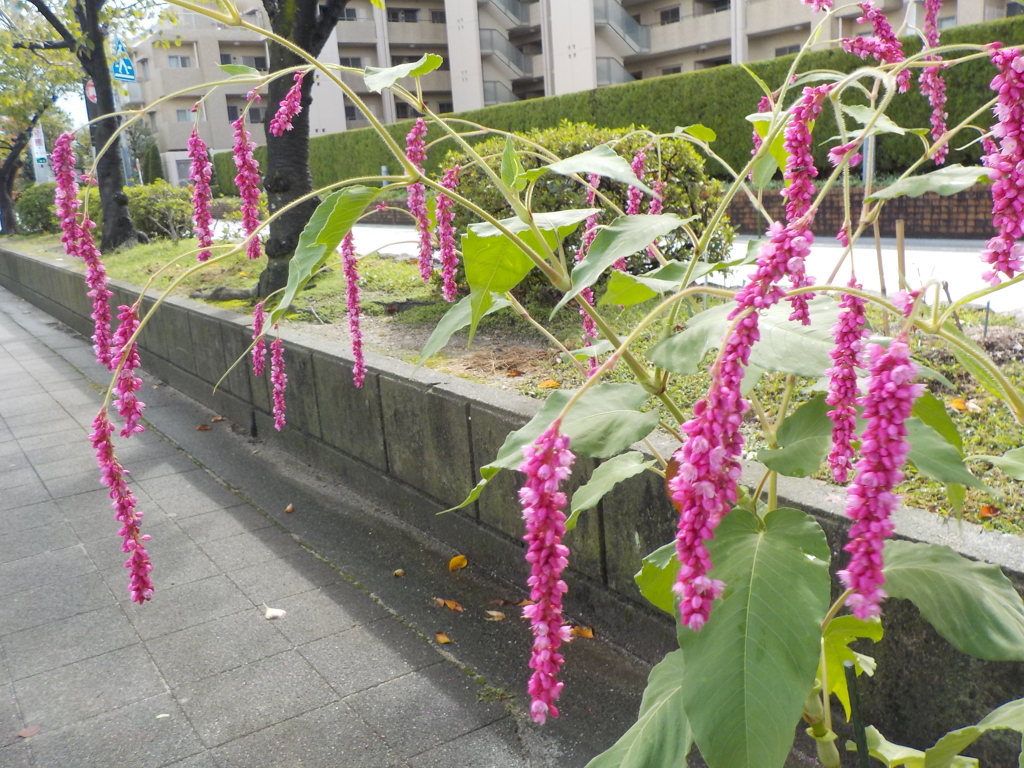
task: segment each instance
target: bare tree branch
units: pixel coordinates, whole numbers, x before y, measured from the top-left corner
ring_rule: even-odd
[[[58,41],[34,41],[16,42],[13,47],[18,49],[22,49],[34,51],[46,50],[71,49],[74,45],[65,40]]]
[[[319,53],[328,38],[340,20],[343,11],[347,4],[348,0],[327,0],[325,4],[320,4],[311,37],[311,50],[314,54]]]
[[[35,7],[44,18],[64,41],[68,44],[68,47],[73,48],[76,41],[75,37],[61,21],[44,0],[28,0],[29,3]]]

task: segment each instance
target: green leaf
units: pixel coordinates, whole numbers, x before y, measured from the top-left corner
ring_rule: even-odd
[[[453,334],[470,324],[472,309],[471,303],[473,296],[467,296],[454,305],[440,320],[432,333],[423,349],[418,365],[421,365],[446,345]],[[482,317],[504,308],[510,306],[510,302],[503,297],[482,293],[479,295],[488,297],[489,301],[482,309]]]
[[[1001,661],[1024,661],[1024,603],[1010,582],[996,566],[969,560],[945,546],[895,540],[887,543],[884,552],[885,591],[892,597],[911,600],[936,631],[961,651],[981,659]]]
[[[763,93],[771,98],[772,94],[772,90],[768,87],[767,83],[750,68],[745,64],[739,61],[739,64],[744,70],[755,82],[761,89]]]
[[[419,60],[394,66],[388,68],[366,67],[364,78],[367,88],[374,93],[379,93],[393,85],[402,78],[411,76],[418,77],[426,74],[439,68],[443,62],[442,57],[436,54],[426,53]]]
[[[490,305],[492,293],[502,294],[516,286],[534,267],[534,263],[526,253],[510,240],[501,236],[481,237],[471,227],[462,238],[462,247],[466,276],[472,292],[471,301],[470,337],[471,340],[477,325]],[[524,232],[520,237],[529,244],[535,246],[538,242],[534,232]]]
[[[870,675],[874,673],[874,662],[867,657],[857,653],[849,648],[850,642],[866,637],[876,643],[881,640],[883,633],[881,622],[877,619],[865,621],[850,615],[845,615],[831,619],[823,635],[827,677],[829,692],[835,694],[843,706],[849,721],[851,713],[848,688],[843,664],[847,661],[854,662],[857,675],[865,672]]]
[[[592,358],[614,351],[615,347],[611,342],[605,339],[600,339],[595,341],[590,345],[579,349],[570,351],[571,356],[582,362],[587,361]],[[572,360],[565,353],[561,353],[560,358],[567,363],[572,364]]]
[[[779,168],[778,164],[773,156],[769,153],[761,157],[755,164],[752,171],[752,179],[753,183],[757,189],[764,189],[771,182]]]
[[[932,427],[927,425],[919,418],[909,418],[906,423],[911,450],[908,455],[908,459],[922,475],[942,482],[957,483],[967,486],[990,490],[984,483],[970,472],[965,463],[962,454]]]
[[[686,133],[697,139],[706,143],[714,142],[717,138],[715,131],[708,127],[701,124],[694,124],[683,127],[676,127],[674,134]]]
[[[1024,698],[1006,703],[992,711],[976,725],[954,730],[946,734],[931,748],[925,751],[925,768],[950,768],[959,753],[986,732],[1001,730],[1013,730],[1024,734]]]
[[[584,259],[576,265],[572,273],[572,288],[563,296],[554,311],[561,308],[584,288],[596,282],[604,271],[620,258],[625,258],[644,249],[652,243],[688,222],[674,214],[663,214],[657,215],[639,214],[630,216],[621,216],[599,230]]]
[[[642,472],[653,465],[654,461],[646,461],[642,453],[631,451],[614,457],[600,464],[593,473],[588,483],[578,489],[573,495],[571,503],[571,513],[566,522],[566,530],[572,530],[580,513],[595,506],[617,484]]]
[[[301,234],[293,256],[288,265],[288,277],[285,289],[265,328],[270,328],[283,316],[299,291],[303,288],[310,278],[336,251],[341,242],[367,207],[377,196],[381,189],[361,186],[350,186],[332,193],[317,207]]]
[[[379,8],[386,9],[385,0],[370,0],[371,4]]]
[[[672,541],[649,554],[643,559],[641,569],[634,578],[643,596],[655,606],[679,619],[673,587],[677,580],[680,564],[676,556],[676,544]]]
[[[809,515],[794,509],[778,509],[768,514],[761,528],[756,516],[744,510],[734,510],[721,521],[708,547],[714,567],[712,577],[726,582],[724,599],[713,606],[708,623],[698,632],[682,629],[679,638],[686,663],[683,688],[684,706],[702,756],[711,768],[779,768],[787,759],[806,698],[813,688],[820,650],[820,624],[828,609],[830,596],[829,549],[823,530]]]
[[[602,144],[578,155],[557,162],[547,166],[547,170],[561,175],[588,174],[596,174],[614,181],[638,188],[648,194],[653,194],[652,190],[637,178],[629,163],[608,146]]]
[[[721,338],[728,326],[727,316],[733,307],[729,303],[710,308],[695,315],[687,321],[686,329],[657,344],[648,351],[648,359],[661,369],[687,376],[698,373],[702,361],[707,352],[720,346]]]
[[[934,192],[940,195],[949,196],[968,188],[979,182],[989,180],[989,170],[983,166],[965,167],[955,164],[926,174],[904,178],[890,186],[873,193],[867,200],[887,200],[903,195],[917,197],[928,192]]]
[[[936,381],[944,386],[946,389],[954,391],[957,389],[951,381],[945,376],[939,372],[933,369],[923,365],[917,361],[915,362],[919,376],[923,379]]]
[[[259,78],[263,75],[257,69],[246,66],[234,64],[220,64],[219,67],[226,73],[234,77],[248,77]]]
[[[509,188],[519,188],[517,184],[517,178],[524,172],[515,149],[511,135],[506,137],[506,141],[501,160],[500,170],[502,182]],[[525,187],[527,181],[523,180],[520,190]]]
[[[963,451],[963,442],[956,425],[950,417],[944,404],[927,390],[913,403],[912,416],[916,417],[940,434],[949,444],[957,449],[962,455]]]
[[[1009,476],[1017,480],[1024,480],[1024,447],[1009,450],[1001,456],[983,455],[975,455],[968,457],[971,460],[982,460],[987,461],[998,467]]]
[[[996,365],[982,348],[975,342],[963,333],[951,321],[943,325],[943,331],[954,337],[960,345],[952,344],[947,344],[948,349],[962,366],[973,376],[980,385],[992,394],[1005,402],[1011,400],[1002,385],[980,361],[987,361],[991,366],[996,367]]]
[[[538,229],[551,233],[553,237],[560,241],[575,231],[579,223],[584,221],[591,215],[602,212],[597,208],[584,208],[532,214],[534,222]],[[470,225],[469,230],[482,237],[505,237],[504,233],[497,227],[487,222],[481,222]],[[532,231],[530,225],[517,217],[514,217],[498,221],[507,230],[517,234]]]
[[[911,748],[895,744],[888,741],[872,725],[865,728],[868,751],[870,755],[880,761],[888,768],[897,768],[902,765],[908,768],[924,768],[924,752]],[[852,751],[856,751],[856,747],[850,741],[846,747]]]
[[[875,117],[875,111],[869,107],[860,105],[842,105],[842,110],[846,113],[865,126]],[[875,120],[871,135],[882,133],[893,133],[899,135],[905,135],[905,130],[896,124],[884,114],[879,114]]]
[[[609,278],[607,290],[597,304],[601,305],[611,305],[630,306],[647,300],[661,294],[679,291],[690,262],[670,261],[669,263],[641,275],[634,275],[617,271],[612,272]],[[691,282],[712,272],[724,268],[724,264],[700,262],[695,267],[691,276]]]
[[[802,405],[784,419],[777,433],[777,441],[781,448],[772,450],[766,449],[759,451],[758,458],[768,468],[786,476],[795,477],[806,477],[817,471],[827,456],[831,447],[833,425],[828,416],[829,408],[824,394],[820,394]]]
[[[589,762],[585,768],[683,768],[693,740],[682,702],[683,669],[683,652],[678,650],[670,653],[652,669],[643,697],[637,721],[612,747]]]

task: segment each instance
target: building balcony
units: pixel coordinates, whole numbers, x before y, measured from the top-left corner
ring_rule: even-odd
[[[143,88],[139,82],[120,83],[127,93],[122,94],[123,102],[123,106],[127,108],[137,108],[145,105],[146,101],[143,92]]]
[[[512,78],[520,78],[532,75],[532,59],[517,48],[503,35],[499,31],[491,29],[480,29],[480,48],[482,56],[492,56],[503,64],[512,74]]]
[[[794,4],[781,0],[749,0],[747,11],[747,31],[749,36],[755,37],[789,29],[816,21],[814,12],[810,7],[799,3]],[[861,15],[861,11],[854,6],[851,13],[854,17]],[[893,0],[878,3],[879,7],[892,5]],[[901,4],[901,0],[894,1]]]
[[[598,87],[634,82],[635,78],[624,67],[617,59],[606,57],[598,57],[596,60],[596,67],[597,77],[596,82]]]
[[[518,101],[519,99],[505,83],[498,81],[483,81],[484,106],[492,106],[498,104]]]
[[[527,3],[520,2],[520,0],[477,0],[481,5],[489,3],[492,7],[498,11],[501,16],[507,20],[511,28],[530,26],[530,10]]]
[[[450,92],[452,88],[450,71],[445,71],[435,70],[420,77],[420,81],[423,92],[427,93]]]
[[[370,19],[358,19],[356,20],[339,22],[336,28],[338,42],[342,45],[349,44],[361,44],[376,45],[377,37],[374,21]]]
[[[632,54],[650,51],[650,34],[649,27],[640,24],[615,0],[594,0],[594,15],[595,25],[599,28],[606,28],[616,36],[628,49],[623,54]]]
[[[365,83],[364,77],[359,75],[348,73],[341,73],[341,80],[350,87],[357,93],[371,93]]]
[[[409,45],[419,47],[443,46],[447,45],[447,28],[445,24],[428,21],[418,21],[416,22],[388,22],[388,37],[390,45]]]
[[[731,39],[731,10],[715,13],[708,13],[701,15],[683,17],[679,22],[675,23],[650,27],[650,51],[655,54],[696,48],[702,45],[710,45]],[[749,13],[750,20],[754,18],[753,1]],[[780,5],[786,3],[786,0],[778,0]],[[769,3],[777,0],[764,0]]]

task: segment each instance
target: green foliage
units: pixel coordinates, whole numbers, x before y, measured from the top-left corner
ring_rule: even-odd
[[[144,153],[141,164],[143,179],[146,184],[152,184],[158,180],[165,179],[165,177],[158,147],[154,142],[147,147]]]
[[[53,182],[29,186],[18,196],[15,207],[19,226],[22,232],[27,234],[54,233],[60,231],[60,225],[55,216],[54,197],[56,186]]]
[[[777,433],[778,449],[761,451],[757,458],[767,467],[783,475],[795,477],[808,477],[819,469],[830,449],[832,441],[832,423],[828,416],[829,406],[825,403],[825,395],[818,395],[798,408],[784,419]]]
[[[192,237],[192,212],[191,193],[187,187],[176,187],[159,178],[155,183],[126,188],[129,204],[129,210],[138,230],[153,238],[169,238],[173,240]]]
[[[571,513],[566,522],[566,530],[572,530],[580,513],[597,505],[601,498],[619,483],[642,472],[655,464],[655,460],[645,461],[644,455],[634,450],[621,454],[601,463],[593,473],[589,482],[581,487],[574,493],[571,503]]]

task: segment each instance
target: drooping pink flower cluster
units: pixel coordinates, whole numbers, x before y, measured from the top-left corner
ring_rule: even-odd
[[[588,286],[580,291],[580,312],[584,334],[584,347],[592,346],[592,341],[597,339],[597,327],[593,319],[584,308],[582,302],[594,306],[594,297],[592,289]],[[575,260],[579,262],[585,257],[597,234],[598,221],[600,214],[596,213],[586,218],[581,245],[576,254]],[[602,178],[597,174],[589,174],[586,196],[586,204],[592,208],[596,200],[596,193]],[[592,376],[599,366],[596,356],[590,356],[589,372]]]
[[[121,305],[119,311],[120,324],[113,338],[112,344],[114,351],[114,365],[122,364],[115,381],[113,390],[119,415],[125,420],[119,435],[126,438],[146,430],[140,423],[145,404],[137,399],[136,393],[142,388],[142,381],[134,374],[140,363],[136,342],[128,343],[140,324],[136,307]]]
[[[640,211],[640,206],[643,198],[643,194],[642,190],[635,186],[628,186],[626,215],[637,215]],[[641,182],[644,178],[646,159],[646,148],[642,148],[635,155],[631,163],[631,168],[633,172]]]
[[[767,95],[761,97],[757,109],[757,113],[761,114],[769,112],[773,109],[773,100]],[[763,141],[755,126],[752,132],[752,140],[753,148],[750,155],[755,155],[762,145]]]
[[[250,140],[250,134],[245,128],[245,116],[243,113],[232,125],[234,132],[234,160],[238,173],[234,179],[242,202],[241,206],[243,230],[246,236],[252,235],[259,227],[259,211],[260,181],[258,164],[254,156],[255,143]],[[247,254],[250,259],[257,259],[262,255],[261,242],[259,236],[253,236],[247,246]]]
[[[869,352],[872,361],[869,390],[860,400],[867,423],[861,443],[861,458],[855,466],[856,476],[848,492],[847,515],[854,521],[845,550],[851,553],[850,565],[838,574],[844,585],[855,592],[847,600],[857,618],[866,619],[880,615],[880,603],[885,598],[882,554],[885,540],[891,537],[894,527],[890,518],[900,499],[892,490],[903,478],[902,467],[910,450],[905,422],[910,416],[914,401],[923,392],[923,385],[911,383],[916,371],[905,337],[897,337],[886,350],[877,345],[871,345]]]
[[[198,134],[198,126],[193,128],[188,143],[188,156],[191,161],[190,181],[194,184],[192,199],[194,228],[199,247],[197,261],[206,262],[211,256],[211,247],[214,241],[213,221],[210,209],[212,197],[211,185],[212,173],[212,164],[209,159],[207,146]]]
[[[566,530],[563,510],[567,501],[565,493],[558,489],[560,484],[569,477],[575,457],[569,449],[569,437],[560,434],[557,422],[523,450],[525,460],[518,469],[526,475],[526,481],[519,493],[526,530],[524,538],[528,545],[526,558],[532,568],[528,583],[531,589],[530,598],[534,603],[523,608],[523,616],[529,619],[534,637],[530,666],[534,671],[527,687],[532,699],[531,716],[537,722],[543,724],[547,716],[558,717],[558,711],[554,703],[559,697],[563,684],[556,679],[564,660],[558,650],[562,643],[571,640],[570,627],[564,623],[562,613],[562,596],[568,588],[560,576],[567,564],[569,549],[561,542]]]
[[[426,200],[425,186],[418,181],[408,187],[408,208],[414,218],[419,240],[419,265],[421,277],[428,284],[432,275],[432,250],[429,218]],[[428,127],[423,118],[419,117],[407,136],[406,158],[422,173],[426,157],[426,148],[425,139]]]
[[[281,431],[286,424],[285,405],[285,392],[287,384],[287,376],[285,372],[285,366],[283,340],[278,335],[271,344],[271,380],[273,387],[272,397],[273,401],[273,414],[276,431]],[[273,330],[277,331],[276,323]]]
[[[266,349],[265,340],[262,335],[266,314],[264,310],[263,302],[259,302],[254,306],[253,319],[253,335],[252,337],[255,341],[252,351],[253,372],[256,377],[260,377],[264,374],[265,367]]]
[[[356,387],[361,388],[364,382],[366,368],[363,351],[362,335],[360,324],[360,314],[361,310],[358,268],[353,235],[350,231],[342,242],[341,251],[346,282],[347,311],[352,351],[354,360],[353,371],[353,380]]]
[[[446,301],[453,302],[457,296],[457,284],[455,278],[457,264],[456,241],[454,223],[454,202],[447,196],[442,193],[437,196],[436,212],[438,235],[443,282],[443,294]],[[441,184],[446,190],[454,190],[458,187],[459,181],[460,167],[457,165],[445,171]]]
[[[133,601],[141,604],[151,599],[154,591],[150,575],[153,569],[145,544],[152,537],[141,534],[140,527],[143,514],[135,509],[137,501],[125,479],[126,472],[115,457],[112,438],[113,428],[104,409],[94,419],[90,441],[96,452],[96,457],[101,473],[101,483],[110,489],[109,494],[115,513],[115,519],[123,524],[117,535],[122,536],[122,551],[130,555],[124,566],[129,569],[130,577],[128,589]]]
[[[1023,245],[1017,242],[1024,234],[1024,196],[1020,193],[1024,186],[1024,56],[1020,51],[996,49],[991,51],[991,57],[999,72],[991,82],[991,87],[998,94],[994,112],[998,122],[991,128],[995,142],[986,143],[986,154],[982,159],[992,178],[993,222],[999,233],[989,240],[980,258],[992,267],[981,276],[992,285],[999,285],[1003,275],[1012,279],[1022,268]]]
[[[659,215],[663,212],[664,198],[665,183],[661,178],[655,180],[652,186],[653,195],[649,204],[648,213],[651,215]],[[648,247],[648,254],[652,261],[656,260],[655,250],[653,245]]]
[[[293,79],[294,83],[280,103],[277,111],[269,126],[270,133],[276,137],[280,137],[286,132],[292,130],[292,120],[302,111],[302,87],[304,72],[295,72]]]
[[[768,232],[769,240],[762,248],[755,272],[750,275],[750,282],[735,295],[736,305],[729,317],[736,323],[711,371],[712,380],[707,396],[695,405],[693,418],[681,427],[687,439],[674,456],[680,470],[668,481],[670,495],[680,514],[676,541],[677,555],[681,566],[675,590],[680,597],[681,623],[697,631],[707,622],[713,601],[722,594],[723,583],[709,577],[712,567],[705,542],[712,538],[715,528],[737,499],[737,484],[741,470],[739,463],[744,439],[739,429],[749,405],[741,395],[741,384],[752,346],[760,339],[758,311],[780,302],[784,293],[778,282],[802,267],[803,260],[809,255],[813,234],[800,222],[785,226],[775,221]]]
[[[95,225],[85,214],[79,219],[78,186],[74,169],[75,159],[72,147],[73,134],[64,132],[56,140],[52,157],[52,165],[56,177],[55,212],[60,221],[62,232],[62,241],[67,255],[82,258],[86,265],[85,281],[89,289],[88,295],[93,301],[91,317],[94,322],[93,343],[98,362],[112,371],[111,311],[109,301],[113,294],[108,288],[108,281],[105,268],[91,232]]]
[[[858,24],[870,24],[874,34],[870,36],[847,38],[842,38],[841,43],[844,50],[866,59],[870,55],[882,64],[896,64],[904,61],[905,57],[901,43],[895,35],[886,17],[870,0],[858,4],[863,15],[856,20]],[[910,86],[911,72],[907,69],[903,69],[896,76],[897,88],[900,93],[906,93]]]
[[[866,302],[860,297],[850,294],[843,294],[840,303],[840,314],[832,329],[834,342],[830,355],[833,365],[826,371],[829,381],[826,403],[833,407],[828,416],[833,423],[832,444],[828,460],[834,478],[837,483],[846,483],[854,455],[852,442],[855,432],[857,417],[855,406],[858,390],[856,368],[861,364],[864,351],[863,341],[868,335],[865,310]],[[856,289],[861,287],[854,277],[850,279],[849,286]]]
[[[835,147],[829,150],[829,161],[833,166],[838,167],[844,160],[856,147],[856,142],[850,142]],[[855,167],[862,161],[863,157],[860,153],[855,152],[850,156],[849,163],[850,168]]]
[[[931,135],[937,141],[946,131],[946,119],[948,115],[945,110],[947,98],[944,78],[940,75],[944,67],[939,65],[924,68],[919,78],[921,91],[929,100],[932,111],[930,121],[932,126]],[[938,26],[938,15],[942,7],[942,0],[925,0],[924,36],[927,48],[937,48],[940,42],[940,32]],[[948,151],[948,144],[942,144],[931,157],[937,165],[943,164]],[[941,56],[930,54],[924,58],[928,61],[941,61]]]
[[[810,5],[815,12],[821,12],[827,10],[831,10],[833,6],[833,0],[801,0],[802,3],[806,5]]]

